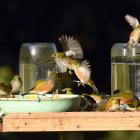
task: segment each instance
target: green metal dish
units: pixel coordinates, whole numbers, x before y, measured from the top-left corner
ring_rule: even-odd
[[[50,94],[49,96],[49,94],[44,97],[42,97],[40,101],[37,99],[28,99],[25,97],[20,96],[20,95],[15,98],[0,98],[0,111],[4,113],[4,114],[13,113],[25,113],[42,112],[60,112],[73,111],[77,111],[79,109],[80,103],[80,96],[78,95],[73,95],[59,94],[59,97],[55,98],[54,97],[52,101],[52,95]]]

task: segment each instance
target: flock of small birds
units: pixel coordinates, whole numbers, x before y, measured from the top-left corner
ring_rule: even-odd
[[[139,111],[140,109],[140,100],[135,96],[131,90],[128,90],[121,92],[119,90],[115,91],[111,95],[107,95],[99,92],[94,82],[91,77],[91,69],[88,60],[83,60],[84,56],[82,48],[78,40],[70,36],[64,35],[62,35],[59,39],[59,41],[64,51],[55,53],[52,55],[52,59],[55,63],[55,67],[53,71],[49,71],[48,73],[48,77],[44,80],[41,79],[37,80],[33,87],[30,89],[28,93],[20,93],[20,91],[22,87],[22,81],[19,75],[14,76],[10,83],[6,84],[1,82],[0,85],[0,98],[13,98],[17,97],[14,95],[19,95],[23,96],[28,95],[33,95],[38,97],[38,100],[40,95],[43,96],[48,93],[55,94],[59,94],[60,91],[68,95],[73,94],[73,89],[70,87],[65,87],[62,89],[59,88],[60,83],[69,82],[71,82],[68,77],[74,75],[75,75],[77,79],[78,80],[72,80],[78,87],[81,86],[88,86],[92,89],[92,93],[89,94],[85,93],[81,94],[81,105],[79,110],[82,111]],[[130,49],[135,45],[138,43],[140,36],[140,25],[138,21],[135,17],[128,15],[126,15],[125,18],[129,24],[133,27],[133,30],[131,34],[130,33],[130,38],[128,42],[128,49]],[[69,76],[64,76],[66,77],[61,76],[66,72]]]

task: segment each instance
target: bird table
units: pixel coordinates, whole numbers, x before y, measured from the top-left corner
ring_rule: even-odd
[[[3,132],[51,132],[70,132],[91,131],[104,131],[125,130],[140,130],[140,112],[136,111],[138,112],[60,112],[40,113],[19,113],[9,114],[5,116],[4,115],[3,122],[0,126],[0,131]]]

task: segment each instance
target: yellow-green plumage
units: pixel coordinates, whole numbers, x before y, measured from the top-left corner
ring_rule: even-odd
[[[12,89],[11,85],[7,85],[3,83],[0,83],[0,97],[7,96],[5,97],[9,97]]]
[[[97,89],[95,85],[91,79],[91,71],[90,67],[89,62],[85,60],[86,61],[81,60],[83,57],[83,52],[81,46],[77,40],[72,37],[62,36],[59,40],[64,49],[67,49],[63,52],[58,52],[55,54],[53,56],[56,63],[57,69],[59,73],[63,73],[67,71],[67,70],[72,71],[74,71],[75,74],[79,80],[78,83],[83,84],[83,85],[86,84],[90,86],[95,90],[97,91]]]
[[[20,75],[15,75],[11,81],[10,83],[12,87],[11,95],[12,94],[19,94],[22,84],[22,81],[20,77],[18,76]]]

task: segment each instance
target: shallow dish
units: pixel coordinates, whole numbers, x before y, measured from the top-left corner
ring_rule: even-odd
[[[56,96],[52,97],[52,95],[50,94],[48,94],[45,96],[40,97],[41,100],[38,100],[38,98],[32,98],[29,96],[22,97],[21,95],[15,97],[17,98],[0,98],[0,111],[6,114],[9,113],[24,113],[41,112],[60,112],[73,111],[77,111],[79,109],[80,103],[80,96],[78,95],[72,95],[60,94]]]

